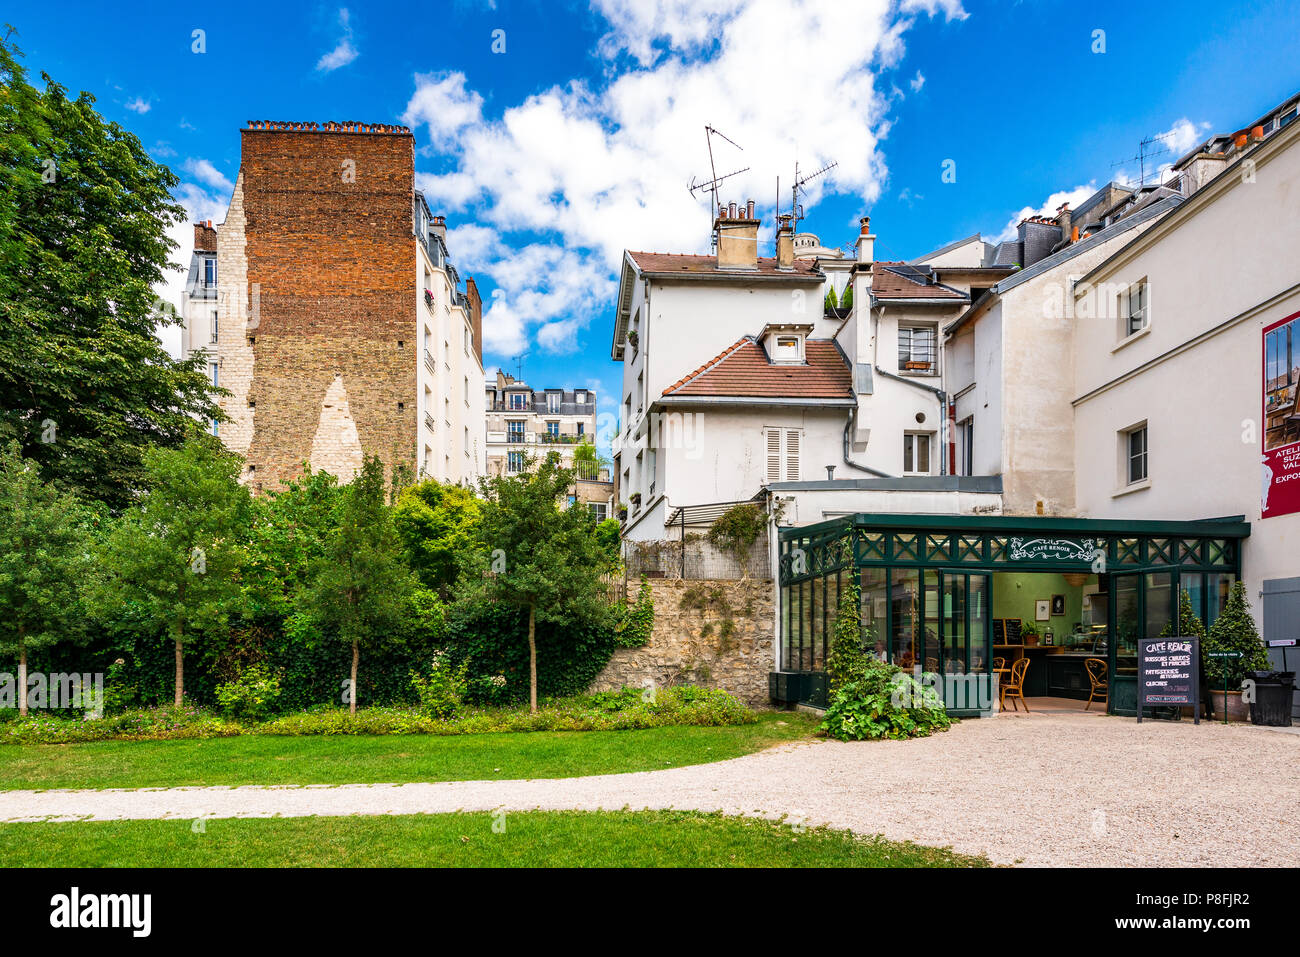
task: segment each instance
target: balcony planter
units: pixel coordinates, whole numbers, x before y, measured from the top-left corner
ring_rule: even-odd
[[[620,506],[617,511],[617,516],[620,522],[626,521],[628,514],[628,510],[626,506]]]
[[[434,297],[432,291],[428,289],[424,289],[424,298],[426,306],[431,310],[434,308]]]
[[[629,501],[634,505],[640,505],[642,498],[641,493],[634,493],[629,497]]]
[[[911,371],[926,371],[930,370],[932,366],[932,362],[919,362],[909,361],[904,364],[904,369]]]
[[[638,351],[639,345],[639,334],[635,330],[628,333],[627,339],[634,352]]]

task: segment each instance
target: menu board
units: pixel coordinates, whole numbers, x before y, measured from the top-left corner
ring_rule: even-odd
[[[1024,643],[1021,633],[1022,623],[1021,619],[1014,618],[1006,619],[993,619],[993,627],[994,643],[1001,645],[1019,645]]]
[[[1138,640],[1138,678],[1137,719],[1141,722],[1143,708],[1151,706],[1192,707],[1195,723],[1199,723],[1199,640],[1195,637],[1175,637]]]

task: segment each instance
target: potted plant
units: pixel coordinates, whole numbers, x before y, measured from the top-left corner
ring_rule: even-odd
[[[424,297],[427,307],[431,309],[434,307],[434,296],[431,290],[426,288],[424,291]]]
[[[628,506],[625,504],[619,504],[617,511],[617,516],[620,522],[626,521],[628,513]]]
[[[642,497],[641,493],[637,492],[630,495],[629,498],[630,502],[634,505],[638,505],[642,502]]]
[[[639,344],[639,334],[635,329],[628,332],[627,338],[634,352],[638,350]]]
[[[1039,638],[1039,632],[1035,623],[1028,621],[1024,621],[1021,632],[1024,645],[1029,646],[1037,646]]]
[[[1225,713],[1230,720],[1246,721],[1249,717],[1248,707],[1241,699],[1240,685],[1248,672],[1268,669],[1270,663],[1251,614],[1243,582],[1237,581],[1232,585],[1226,605],[1210,629],[1208,635],[1202,643],[1202,671],[1217,715],[1222,717]],[[1209,652],[1240,651],[1240,658],[1209,657]]]

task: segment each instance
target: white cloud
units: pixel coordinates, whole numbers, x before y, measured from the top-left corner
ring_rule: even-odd
[[[853,195],[867,208],[879,196],[886,172],[879,141],[888,133],[889,88],[878,77],[903,57],[902,35],[910,24],[892,0],[872,0],[855,5],[852,30],[844,29],[844,5],[836,0],[668,0],[655,6],[633,0],[595,0],[609,27],[599,50],[609,60],[607,76],[593,86],[579,80],[538,91],[494,117],[484,117],[484,101],[460,73],[419,74],[405,116],[426,151],[438,156],[439,173],[421,174],[418,181],[436,212],[465,209],[509,245],[511,233],[541,234],[557,248],[581,251],[582,282],[544,287],[544,273],[498,268],[506,295],[488,306],[485,337],[490,350],[516,349],[537,328],[541,346],[556,352],[570,347],[585,321],[568,322],[596,287],[611,288],[624,248],[685,252],[707,252],[711,222],[707,198],[688,194],[687,183],[710,178],[703,128],[710,123],[744,147],[743,152],[715,140],[717,172],[750,167],[724,185],[723,200],[758,200],[762,219],[771,220],[774,183],[780,175],[785,205],[796,159],[805,172],[837,159],[839,166],[810,184],[801,201],[809,211],[827,194]],[[966,17],[959,2],[905,2],[905,13]],[[528,296],[546,290],[547,316],[532,309]]]
[[[350,23],[350,15],[347,8],[340,8],[338,18],[339,24],[343,32],[341,37],[335,48],[321,57],[317,63],[316,71],[329,72],[352,63],[358,56],[359,52],[352,43],[353,33]]]
[[[1141,181],[1146,185],[1158,184],[1166,179],[1174,162],[1203,141],[1211,129],[1210,122],[1195,123],[1184,116],[1173,123],[1167,130],[1152,137],[1152,141],[1145,146],[1146,159],[1145,167],[1137,160],[1132,161],[1132,166],[1116,174],[1116,180],[1126,185],[1135,186]]]
[[[140,97],[134,99],[129,101],[124,105],[127,109],[140,114],[148,113],[151,108],[151,102]]]
[[[191,158],[186,160],[184,167],[186,173],[208,186],[222,193],[228,194],[233,192],[234,184],[207,159],[196,159]]]
[[[909,84],[913,92],[919,92],[924,86],[926,79],[920,70],[918,69],[914,77]]]

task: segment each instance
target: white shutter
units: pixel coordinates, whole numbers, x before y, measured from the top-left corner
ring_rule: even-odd
[[[786,481],[798,481],[800,477],[800,441],[801,435],[798,430],[787,430],[785,434],[786,440],[785,458],[786,462]]]
[[[768,483],[779,482],[781,477],[781,431],[777,429],[770,429],[766,431],[767,453],[766,479]]]

